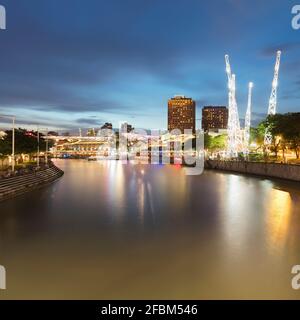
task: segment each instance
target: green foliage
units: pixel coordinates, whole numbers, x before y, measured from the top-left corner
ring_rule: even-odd
[[[260,126],[267,128],[271,134],[273,139],[272,140],[273,142],[271,150],[273,151],[277,157],[278,150],[281,148],[283,152],[288,148],[294,150],[298,159],[300,155],[300,113],[287,113],[284,114],[269,115],[266,120],[261,123]]]
[[[214,152],[218,151],[225,150],[227,145],[227,135],[219,135],[214,137],[209,135],[210,134],[205,134],[204,139],[204,145],[205,149],[211,151],[209,152]]]
[[[37,132],[28,131],[24,129],[15,129],[15,154],[19,154],[23,153],[28,154],[36,153],[38,145]],[[6,135],[0,140],[0,155],[5,156],[12,154],[12,130],[5,131]],[[40,132],[40,143],[39,141],[40,151],[45,150],[46,147],[46,143],[43,135]],[[49,147],[52,145],[49,141]]]
[[[263,161],[264,159],[264,155],[260,153],[250,153],[248,156],[249,161]]]
[[[11,145],[6,138],[7,137],[4,137],[0,139],[0,157],[3,158],[7,156],[5,155],[11,154]]]
[[[257,145],[261,145],[264,143],[264,139],[266,128],[265,122],[261,122],[256,128],[250,128],[250,143],[256,143]]]

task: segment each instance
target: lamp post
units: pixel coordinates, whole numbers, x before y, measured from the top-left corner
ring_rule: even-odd
[[[16,117],[15,116],[7,115],[0,115],[0,118],[4,118],[11,119],[12,121],[12,156],[12,170],[14,173],[15,169],[15,121]]]
[[[30,127],[36,127],[37,133],[37,168],[41,167],[40,166],[40,157],[39,159],[40,151],[40,134],[42,130],[45,131],[46,131],[46,145],[45,160],[47,165],[48,163],[48,128],[39,127],[41,126],[38,124],[31,124]]]
[[[48,128],[39,128],[38,126],[38,133],[41,129],[42,130],[46,132],[46,144],[45,157],[45,161],[47,165],[48,163],[48,144],[49,146],[48,139]]]
[[[46,147],[45,158],[46,166],[48,163],[48,149],[49,145],[48,136],[48,128],[40,128],[39,125],[37,129],[38,133],[38,153],[40,153],[40,131],[42,130],[46,132]],[[38,160],[38,164],[40,163]]]
[[[37,168],[39,168],[39,157],[40,149],[39,144],[40,144],[39,129],[39,125],[37,125]]]

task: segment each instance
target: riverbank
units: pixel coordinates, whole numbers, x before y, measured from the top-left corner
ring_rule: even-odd
[[[5,178],[0,180],[0,202],[9,198],[11,198],[25,193],[48,184],[56,180],[61,177],[65,173],[60,169],[53,164],[49,167],[32,173],[29,173],[22,175],[9,178]]]
[[[277,163],[250,162],[240,161],[232,161],[210,160],[205,160],[205,169],[210,169],[227,171],[260,176],[268,177],[273,178],[277,178],[300,182],[300,165],[285,164]]]

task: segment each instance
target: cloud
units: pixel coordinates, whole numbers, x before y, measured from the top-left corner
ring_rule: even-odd
[[[122,110],[126,113],[131,107],[126,104],[121,106],[117,99],[107,97],[107,85],[113,87],[116,82],[128,79],[128,74],[136,72],[154,74],[163,77],[172,77],[176,72],[176,64],[182,50],[171,40],[162,41],[164,38],[163,34],[153,34],[149,29],[147,38],[135,25],[131,26],[128,18],[138,18],[138,13],[128,8],[121,3],[117,4],[124,7],[126,14],[118,14],[115,10],[114,5],[104,4],[104,2],[90,1],[88,5],[75,5],[67,0],[64,6],[59,3],[60,11],[54,4],[58,1],[52,0],[29,8],[23,4],[11,4],[10,11],[10,21],[15,21],[6,32],[0,35],[1,46],[6,49],[1,51],[0,68],[1,72],[0,85],[0,106],[7,107],[30,109],[42,111],[83,112],[116,112]],[[150,5],[142,5],[135,1],[135,10],[145,11]],[[106,8],[111,15],[98,15]],[[118,15],[119,23],[114,23],[113,15]],[[138,24],[145,24],[141,20]]]
[[[74,125],[87,120],[92,126],[89,115],[98,113],[99,118],[112,117],[116,121],[117,115],[132,117],[140,117],[134,125],[145,127],[165,123],[161,111],[166,104],[169,97],[178,92],[183,92],[194,98],[200,97],[198,105],[227,103],[226,79],[223,54],[228,51],[232,51],[234,67],[241,74],[247,70],[242,63],[248,53],[249,47],[256,48],[261,36],[270,39],[264,27],[270,25],[262,11],[273,17],[273,8],[259,0],[249,3],[245,1],[231,0],[222,2],[215,0],[206,3],[196,0],[189,0],[188,6],[185,1],[169,0],[160,1],[120,0],[107,1],[101,0],[77,0],[13,1],[3,0],[9,14],[8,29],[0,34],[1,47],[0,58],[0,108],[28,116],[29,120],[39,113],[42,121],[46,121],[49,116],[57,117],[60,127],[64,121],[67,128],[74,119]],[[281,40],[280,45],[265,47],[261,54],[273,56],[278,47],[291,51],[298,48],[300,42],[285,42]],[[253,65],[253,74],[261,72],[262,68]],[[256,18],[264,21],[265,25],[253,23]],[[264,86],[262,82],[256,84]]]
[[[88,118],[82,118],[76,119],[76,123],[82,124],[85,125],[90,125],[99,126],[99,125],[104,123],[104,121],[100,119],[90,117]]]
[[[255,127],[265,119],[267,115],[266,113],[252,112],[251,119],[251,126],[254,127]],[[240,118],[240,122],[242,126],[244,126],[245,120],[244,118]]]
[[[273,45],[267,46],[261,50],[261,53],[262,55],[267,57],[274,56],[278,50],[280,50],[284,53],[286,53],[295,50],[300,49],[300,42],[287,42],[285,43],[281,43],[277,45]]]

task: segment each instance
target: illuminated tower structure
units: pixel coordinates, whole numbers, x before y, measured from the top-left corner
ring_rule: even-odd
[[[228,79],[228,104],[229,108],[228,125],[228,144],[227,151],[229,157],[236,157],[239,151],[242,151],[243,147],[243,138],[241,134],[240,124],[238,112],[238,108],[236,100],[236,79],[234,74],[232,74],[228,55],[225,55],[226,71]]]
[[[280,63],[281,55],[281,51],[277,51],[276,57],[276,61],[274,71],[274,75],[272,84],[272,88],[270,97],[268,111],[268,115],[275,115],[277,111],[277,92],[278,82]],[[269,146],[272,142],[272,136],[270,133],[268,127],[266,130],[264,141],[265,146]]]
[[[248,99],[246,115],[245,120],[244,140],[244,154],[248,154],[249,153],[250,137],[251,119],[252,105],[252,93],[253,83],[251,82],[249,82],[248,89]]]

